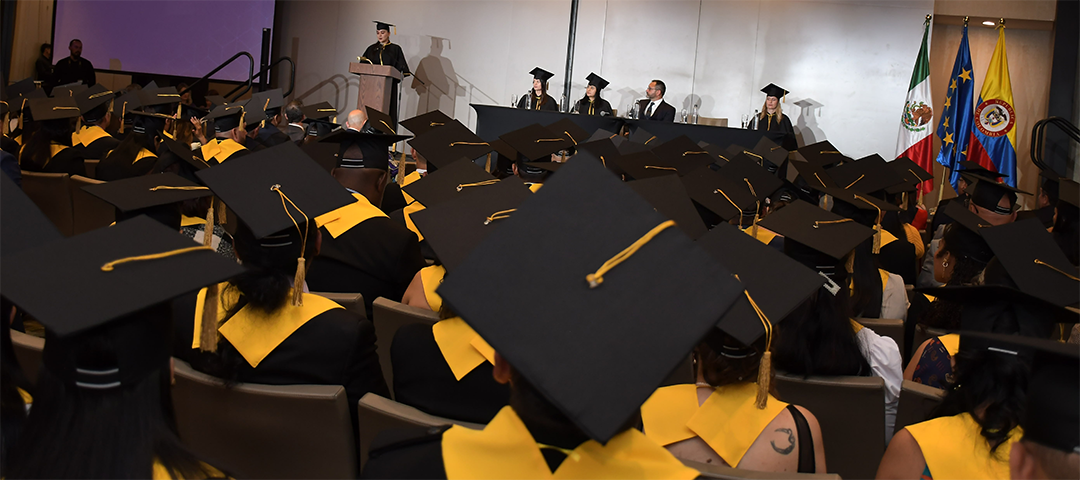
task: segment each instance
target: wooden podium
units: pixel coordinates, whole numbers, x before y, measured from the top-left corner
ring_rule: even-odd
[[[394,82],[400,82],[403,78],[402,72],[391,66],[375,65],[364,63],[351,62],[349,68],[349,72],[360,76],[358,103],[356,108],[360,109],[369,106],[387,114],[391,114],[391,104],[396,101],[395,95]]]

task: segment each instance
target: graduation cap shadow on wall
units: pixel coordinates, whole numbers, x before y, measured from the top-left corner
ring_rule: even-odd
[[[796,122],[794,126],[797,144],[801,146],[816,143],[825,139],[826,135],[820,128],[816,119],[820,114],[820,109],[825,105],[811,98],[804,98],[792,103],[801,108]]]

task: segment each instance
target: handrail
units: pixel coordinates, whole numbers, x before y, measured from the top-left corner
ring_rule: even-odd
[[[1068,120],[1057,116],[1044,119],[1039,121],[1034,125],[1032,130],[1031,155],[1032,162],[1042,171],[1052,171],[1049,166],[1044,163],[1042,157],[1045,133],[1045,129],[1047,125],[1055,125],[1060,129],[1074,141],[1080,143],[1080,130]]]
[[[252,78],[252,80],[259,79],[268,74],[270,70],[283,61],[287,61],[290,65],[290,86],[288,90],[282,94],[282,98],[287,98],[293,92],[295,84],[295,74],[296,70],[295,63],[290,57],[281,57],[257,73]],[[223,96],[227,98],[232,95],[243,87],[243,85],[239,85]],[[237,96],[237,98],[247,92],[247,90],[243,90]],[[250,85],[247,89],[251,89]]]
[[[230,64],[241,56],[245,56],[249,61],[249,71],[247,83],[248,89],[250,89],[252,83],[254,68],[254,60],[251,54],[245,51],[242,51],[237,53],[198,80],[194,82],[185,89],[179,92],[180,95],[192,90],[194,87],[202,82],[207,81],[210,77]]]

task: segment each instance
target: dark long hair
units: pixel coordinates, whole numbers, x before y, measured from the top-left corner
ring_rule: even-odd
[[[980,235],[955,222],[947,225],[934,260],[936,262],[942,261],[946,254],[951,254],[954,259],[953,272],[946,285],[951,286],[971,285],[976,283],[979,276],[993,257],[993,252]],[[955,302],[939,298],[929,306],[918,319],[918,323],[926,327],[956,330],[960,328],[961,306]]]
[[[72,119],[63,118],[39,122],[39,127],[30,137],[21,153],[19,161],[25,170],[29,166],[34,170],[43,170],[46,164],[52,158],[51,144],[55,143],[62,145],[71,146],[71,135],[73,131]]]
[[[956,371],[954,382],[948,385],[945,398],[931,413],[932,418],[951,416],[969,412],[980,427],[980,434],[990,444],[992,454],[1007,440],[1010,432],[1018,424],[1025,405],[1029,368],[1026,361],[1016,355],[994,352],[985,349],[975,352],[960,351],[955,355]],[[986,407],[981,416],[974,414],[980,407]],[[1008,450],[1003,454],[1008,457]]]
[[[1052,235],[1055,241],[1064,252],[1069,260],[1073,265],[1080,265],[1080,209],[1064,201],[1059,200],[1056,207],[1056,217],[1053,229]]]
[[[155,460],[163,464],[177,478],[205,478],[214,474],[183,446],[176,433],[167,362],[162,362],[158,369],[137,382],[114,389],[92,390],[69,386],[44,367],[40,370],[32,411],[19,441],[9,458],[8,478],[150,478]],[[102,335],[92,335],[82,342],[76,355],[83,362],[116,365],[109,339]],[[133,315],[157,318],[172,315],[168,303],[149,308]]]
[[[863,242],[856,247],[852,256],[851,267],[851,315],[856,317],[875,318],[880,317],[883,287],[879,270],[879,263],[873,252],[873,238]],[[871,228],[876,224],[877,210],[862,210],[844,201],[834,200],[833,212],[851,219],[858,223]]]
[[[537,109],[543,106],[548,102],[550,98],[548,94],[548,81],[541,81],[541,91],[539,107],[532,107]],[[530,88],[529,93],[530,103],[531,105],[531,101],[535,96],[535,89]]]
[[[292,226],[276,235],[288,235],[288,240],[282,240],[274,243],[290,242],[293,244],[285,247],[263,247],[244,221],[240,220],[234,238],[234,247],[238,256],[247,268],[245,272],[233,279],[228,288],[238,290],[244,302],[231,306],[228,316],[232,315],[244,305],[248,304],[266,313],[272,313],[283,307],[288,299],[292,281],[295,275],[302,241],[299,232]],[[314,221],[300,225],[307,230],[307,243],[305,252],[306,266],[310,265],[315,256],[318,231]]]
[[[708,333],[703,341],[698,344],[694,351],[698,364],[698,368],[704,379],[710,386],[717,387],[757,381],[760,367],[761,356],[765,350],[766,339],[764,335],[749,346],[745,346],[723,331],[714,328]],[[770,385],[775,386],[771,380],[774,374],[770,371]]]

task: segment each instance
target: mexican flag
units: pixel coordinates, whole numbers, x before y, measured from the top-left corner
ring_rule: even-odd
[[[922,42],[914,68],[901,120],[896,151],[896,158],[907,157],[929,172],[933,172],[932,155],[933,112],[931,99],[930,78],[930,70],[928,58],[928,49],[929,15],[924,25],[924,32]],[[932,181],[927,180],[919,186],[921,193],[928,193],[933,189]]]

